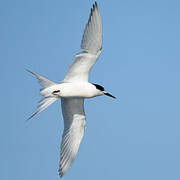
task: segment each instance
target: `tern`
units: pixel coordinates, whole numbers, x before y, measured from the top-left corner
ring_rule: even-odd
[[[28,119],[30,119],[41,112],[58,99],[61,99],[61,104],[64,121],[64,129],[62,137],[60,157],[59,174],[61,178],[69,169],[76,156],[81,142],[83,137],[86,124],[86,118],[84,110],[84,99],[98,96],[105,95],[116,98],[104,90],[103,86],[93,83],[89,83],[88,80],[89,74],[91,69],[96,62],[101,53],[102,49],[102,25],[100,12],[96,1],[91,9],[91,10],[88,22],[85,28],[81,44],[81,48],[83,51],[77,54],[66,75],[64,79],[61,83],[56,83],[42,76],[37,73],[27,70],[34,75],[38,79],[41,86],[44,87],[40,90],[40,94],[44,97],[39,103],[37,111]]]

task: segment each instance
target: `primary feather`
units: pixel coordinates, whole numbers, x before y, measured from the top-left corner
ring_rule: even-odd
[[[85,124],[86,126],[86,120],[84,110],[84,98],[61,98],[61,102],[62,110],[64,121],[64,130],[62,138],[61,147],[59,171],[59,174],[61,177],[67,172],[71,165],[78,151],[79,147],[80,144],[84,134]]]
[[[97,4],[96,2],[91,10],[91,11],[88,22],[85,28],[81,44],[81,49],[86,50],[76,55],[74,62],[73,62],[68,71],[63,82],[71,82],[88,81],[89,74],[91,69],[96,62],[101,52],[102,48],[102,25],[100,12]]]

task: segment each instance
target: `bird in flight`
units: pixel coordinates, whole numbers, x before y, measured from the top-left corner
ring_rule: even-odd
[[[58,99],[61,99],[61,104],[64,121],[64,129],[62,137],[60,157],[59,172],[61,178],[69,169],[71,165],[74,160],[79,148],[81,141],[83,137],[86,124],[86,118],[84,110],[84,99],[98,96],[105,95],[115,98],[115,97],[105,91],[104,87],[97,84],[91,83],[88,82],[89,73],[91,69],[96,62],[102,50],[102,25],[100,12],[96,1],[91,9],[91,10],[88,22],[85,28],[81,43],[81,48],[83,51],[75,56],[75,59],[71,65],[64,79],[61,83],[56,83],[34,72],[27,70],[31,73],[36,76],[40,84],[43,88],[39,91],[43,98],[39,103],[37,111],[28,119],[30,119],[41,112]]]

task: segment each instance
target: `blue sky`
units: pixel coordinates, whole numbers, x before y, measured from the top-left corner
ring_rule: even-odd
[[[63,179],[89,179],[157,180],[161,179],[166,180],[180,180],[180,67],[180,13],[179,9],[180,4],[179,0],[153,0],[149,1],[135,0],[122,1],[113,0],[111,1],[98,1],[103,23],[103,51],[99,60],[93,69],[89,81],[106,86],[104,88],[119,99],[115,100],[104,96],[85,101],[85,108],[87,116],[87,126],[84,138],[77,157],[70,170]],[[1,24],[0,33],[1,37],[0,44],[1,54],[0,52],[1,108],[0,135],[1,148],[0,153],[0,179],[7,180],[58,179],[58,169],[61,137],[63,129],[63,123],[60,105],[60,101],[55,103],[28,123],[24,122],[36,109],[37,103],[40,99],[39,88],[36,79],[26,72],[25,68],[31,69],[57,82],[62,80],[75,55],[79,50],[82,34],[89,15],[90,9],[94,1],[80,0],[73,1],[57,0],[50,1],[46,0],[32,1],[13,0],[0,1],[0,20]]]

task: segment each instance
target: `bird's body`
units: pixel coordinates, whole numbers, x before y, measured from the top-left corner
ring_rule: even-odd
[[[64,131],[62,137],[60,158],[59,173],[61,177],[67,172],[71,165],[78,151],[81,141],[83,137],[86,124],[86,119],[84,109],[84,98],[90,98],[102,95],[106,95],[115,98],[115,97],[105,91],[103,87],[97,84],[89,83],[88,80],[90,71],[93,66],[96,62],[102,50],[102,26],[100,12],[96,2],[91,10],[88,22],[85,29],[82,40],[81,45],[82,52],[77,54],[64,79],[61,83],[56,83],[36,73],[29,70],[38,79],[40,84],[43,88],[40,90],[40,94],[44,97],[39,103],[38,109],[29,119],[38,114],[45,109],[59,98],[61,99],[62,112],[64,120]]]
[[[41,95],[46,97],[51,96],[55,97],[53,96],[68,98],[74,97],[91,98],[97,96],[104,94],[103,93],[96,89],[96,87],[92,84],[88,82],[69,82],[62,82],[64,83],[56,84],[54,85],[44,89],[40,92]]]

